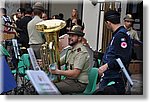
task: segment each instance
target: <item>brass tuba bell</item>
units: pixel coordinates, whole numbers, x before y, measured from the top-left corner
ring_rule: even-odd
[[[66,26],[66,22],[62,20],[52,19],[54,20],[47,20],[40,22],[36,24],[36,28],[39,32],[43,32],[46,40],[46,43],[42,45],[42,47],[40,51],[41,53],[42,63],[43,61],[42,65],[42,67],[47,73],[48,71],[49,65],[53,63],[56,63],[59,67],[60,69],[60,62],[59,47],[59,33],[60,29],[64,28]]]

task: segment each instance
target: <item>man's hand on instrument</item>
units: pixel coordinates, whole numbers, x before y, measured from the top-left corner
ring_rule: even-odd
[[[50,69],[48,70],[53,74],[58,74],[59,70],[59,69],[54,70]]]
[[[58,67],[56,63],[52,63],[54,64],[50,64],[49,68],[49,72],[51,72],[53,74],[58,74],[59,69],[58,68]]]

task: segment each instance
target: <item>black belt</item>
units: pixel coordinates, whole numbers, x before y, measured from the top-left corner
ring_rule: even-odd
[[[76,82],[86,85],[89,83],[83,83],[78,80],[79,79],[71,78],[67,78],[65,79],[70,79],[75,81]]]

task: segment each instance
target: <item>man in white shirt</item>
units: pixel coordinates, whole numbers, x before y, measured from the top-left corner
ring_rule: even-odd
[[[42,18],[42,15],[44,11],[44,8],[40,2],[38,2],[34,5],[33,6],[34,18],[29,22],[27,27],[28,31],[29,39],[29,43],[30,47],[34,50],[36,58],[39,59],[41,59],[40,53],[40,49],[41,45],[45,42],[43,34],[37,31],[36,28],[36,24],[44,20],[40,19]]]

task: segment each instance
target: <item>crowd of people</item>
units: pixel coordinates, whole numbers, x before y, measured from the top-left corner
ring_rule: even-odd
[[[120,25],[120,13],[114,10],[110,10],[105,13],[104,18],[105,23],[108,29],[112,31],[112,38],[105,52],[101,62],[102,65],[98,68],[99,78],[100,76],[99,84],[99,88],[93,93],[94,95],[113,94],[121,95],[126,93],[126,86],[127,80],[116,61],[117,58],[120,58],[127,69],[132,58],[132,51],[133,43],[132,38],[140,42],[137,32],[132,27],[134,20],[131,14],[127,14],[124,19],[124,25]],[[60,30],[59,35],[60,36],[67,34],[67,43],[62,49],[69,45],[71,47],[67,51],[65,55],[61,57],[60,61],[61,65],[65,65],[65,70],[58,69],[54,70],[48,69],[52,74],[61,75],[66,77],[65,79],[59,82],[55,83],[55,85],[62,94],[84,93],[83,92],[88,84],[88,73],[90,69],[90,56],[89,52],[86,48],[91,48],[84,37],[85,33],[84,32],[84,24],[80,18],[79,18],[77,9],[72,9],[72,13],[70,18],[66,20],[66,26]],[[33,49],[37,60],[41,59],[40,49],[42,45],[46,42],[44,34],[36,30],[36,24],[40,22],[45,20],[56,19],[64,20],[62,12],[57,15],[53,15],[52,17],[48,17],[43,6],[41,2],[37,2],[31,7],[23,8],[19,8],[16,13],[16,14],[11,17],[7,16],[7,11],[5,8],[1,8],[1,12],[2,30],[3,32],[7,31],[8,32],[12,30],[13,28],[8,27],[4,25],[12,25],[19,29],[15,30],[19,34],[16,38],[18,42],[22,47],[29,48],[29,47]]]

